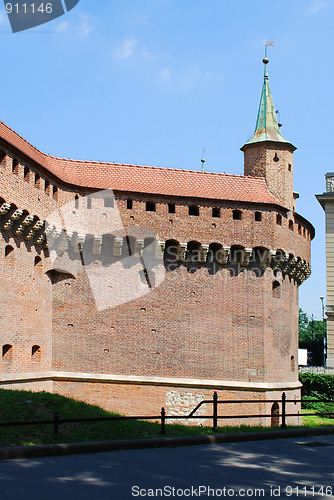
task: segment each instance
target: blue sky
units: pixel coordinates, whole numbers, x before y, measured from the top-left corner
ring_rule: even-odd
[[[317,230],[312,247],[312,275],[300,288],[300,305],[310,315],[321,316],[320,295],[326,295],[324,214],[314,195],[325,191],[324,173],[334,170],[332,149],[333,83],[333,38],[334,0],[282,0],[278,2],[237,0],[80,0],[79,5],[66,15],[43,26],[12,35],[3,6],[0,17],[1,81],[0,118],[42,151],[62,157],[120,162],[199,170],[204,147],[207,171],[243,174],[243,155],[239,149],[253,134],[262,85],[264,42],[268,40],[276,42],[276,47],[269,47],[269,76],[276,109],[280,110],[283,135],[298,148],[294,156],[294,189],[301,194],[296,210],[311,221]]]

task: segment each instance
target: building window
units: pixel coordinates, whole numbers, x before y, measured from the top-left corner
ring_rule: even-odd
[[[127,199],[127,208],[128,210],[132,210],[133,206],[133,203],[131,199]]]
[[[41,349],[39,345],[34,345],[33,347],[32,345],[31,356],[33,360],[33,361],[38,362],[41,360]]]
[[[154,211],[156,211],[156,207],[155,203],[151,202],[146,202],[146,211],[156,212]]]
[[[292,165],[290,164],[288,164],[288,170],[291,171],[292,169]]]
[[[13,159],[12,162],[12,172],[17,175],[19,172],[19,163],[17,159]]]
[[[239,210],[233,210],[233,220],[241,220],[242,218],[242,212]]]
[[[282,216],[279,214],[277,214],[276,217],[276,222],[278,225],[282,225]]]
[[[2,346],[2,358],[8,361],[11,361],[12,357],[12,351],[13,353],[12,345],[8,344]]]
[[[262,213],[257,211],[256,213],[255,211],[255,221],[256,221],[260,222],[262,219]]]
[[[4,150],[0,150],[0,162],[1,166],[5,166],[5,164],[6,154]]]
[[[53,186],[52,192],[53,198],[56,202],[58,199],[58,188],[55,186]]]
[[[40,178],[39,174],[36,173],[35,175],[35,179],[34,181],[35,187],[39,188],[40,186]]]
[[[295,357],[292,355],[290,359],[291,361],[291,371],[294,372],[295,370]]]
[[[299,223],[298,226],[298,234],[302,235],[302,227]]]
[[[89,196],[87,199],[87,209],[91,209],[92,207],[92,200]]]
[[[46,179],[45,182],[45,192],[48,196],[49,192],[49,188],[50,184]]]
[[[75,209],[78,209],[79,207],[79,197],[77,194],[75,197]]]
[[[169,203],[168,206],[168,213],[175,213],[175,204],[171,203]]]
[[[272,284],[272,294],[273,298],[280,298],[281,296],[281,286],[279,282],[278,281],[274,281]]]
[[[38,256],[36,256],[34,260],[34,266],[42,267],[42,258]]]
[[[7,245],[5,248],[5,257],[9,256],[14,250],[14,249],[11,245]]]
[[[29,173],[30,171],[28,167],[26,165],[24,168],[24,180],[27,182],[29,182]]]
[[[192,216],[199,216],[199,210],[198,206],[194,206],[193,205],[189,206],[189,215]]]
[[[294,229],[294,225],[292,220],[290,220],[289,223],[289,228],[292,232]]]
[[[113,198],[104,198],[104,207],[108,207],[113,208],[114,206],[114,202]]]
[[[216,218],[220,218],[220,209],[218,208],[213,208],[212,211],[212,217]]]

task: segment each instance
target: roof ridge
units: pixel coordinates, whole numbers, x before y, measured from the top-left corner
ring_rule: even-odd
[[[2,125],[13,133],[33,149],[36,153],[41,155],[47,160],[51,160],[71,162],[78,163],[99,165],[112,166],[124,166],[140,168],[160,170],[161,171],[166,171],[183,172],[192,173],[200,175],[213,175],[230,177],[245,178],[250,179],[250,177],[247,177],[242,174],[234,174],[218,172],[205,172],[189,169],[184,169],[169,167],[161,167],[128,163],[110,162],[91,160],[85,160],[61,157],[51,155],[42,151],[33,145],[12,128],[2,121],[0,119],[0,124]],[[251,178],[254,180],[259,180],[263,181],[264,179],[259,176],[252,176]],[[43,165],[45,169],[45,165]]]

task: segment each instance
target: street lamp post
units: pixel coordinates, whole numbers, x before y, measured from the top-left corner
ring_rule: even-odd
[[[323,351],[324,367],[326,367],[327,361],[327,344],[326,333],[325,322],[324,303],[324,297],[322,296],[320,296],[320,298],[322,306],[322,313],[323,331]]]

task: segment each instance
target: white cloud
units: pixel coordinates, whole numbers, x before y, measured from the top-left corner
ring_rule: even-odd
[[[325,6],[325,1],[323,0],[312,0],[309,9],[310,13],[315,13],[321,9]]]
[[[55,28],[55,31],[58,32],[62,32],[67,31],[69,26],[69,22],[67,21],[62,21],[64,22],[60,22]]]
[[[95,26],[95,18],[93,15],[80,13],[80,23],[76,27],[77,32],[82,36],[87,36],[94,30]]]
[[[160,80],[166,83],[167,82],[169,81],[172,73],[172,70],[169,68],[165,67],[160,71],[158,75]]]
[[[55,33],[62,33],[66,32],[67,33],[71,32],[76,35],[82,37],[88,36],[94,30],[95,26],[96,19],[93,15],[81,13],[79,13],[79,17],[76,23],[73,19],[72,22],[65,20],[58,23],[55,28]]]
[[[0,24],[2,24],[7,21],[8,21],[7,15],[5,15],[1,10],[0,12]]]
[[[135,52],[138,45],[138,41],[135,37],[131,36],[125,39],[119,47],[114,50],[114,56],[120,59],[127,59],[132,56]]]

